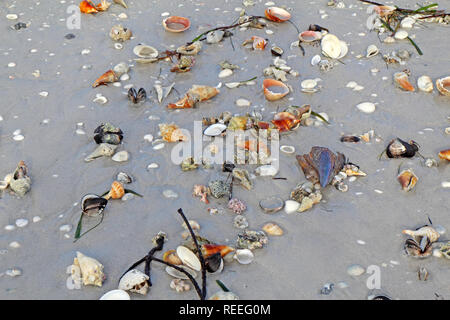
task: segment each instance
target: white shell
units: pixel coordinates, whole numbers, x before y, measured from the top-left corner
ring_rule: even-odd
[[[129,158],[129,153],[126,151],[121,151],[114,154],[114,156],[112,158],[113,161],[118,162],[123,162],[128,160]]]
[[[419,89],[420,90],[426,92],[432,92],[433,90],[433,84],[432,79],[428,76],[424,75],[424,76],[419,77],[417,81],[417,85]]]
[[[101,104],[105,104],[108,101],[106,97],[102,96],[97,96],[93,101],[93,102]]]
[[[119,281],[119,289],[127,291],[127,290],[145,295],[148,291],[148,285],[147,281],[149,278],[147,275],[136,269],[132,269],[125,274]]]
[[[150,59],[155,58],[157,57],[159,53],[158,52],[156,49],[150,46],[143,44],[139,44],[133,48],[133,53],[139,57],[142,58]]]
[[[414,24],[417,21],[413,18],[408,16],[403,19],[402,19],[400,24],[401,28],[412,28]]]
[[[317,85],[317,81],[313,79],[307,79],[301,82],[301,87],[304,89],[312,89],[316,87]]]
[[[86,256],[80,252],[77,252],[77,256],[74,260],[74,265],[79,266],[84,285],[95,285],[101,287],[103,281],[105,277],[103,273],[103,266],[100,262],[93,258]]]
[[[192,269],[196,271],[200,271],[201,269],[201,265],[200,261],[196,255],[190,250],[187,248],[183,246],[178,246],[176,250],[177,254],[177,255],[183,263],[184,264]]]
[[[253,261],[254,257],[254,256],[251,250],[247,249],[237,249],[234,258],[241,264],[249,264]]]
[[[286,145],[284,145],[280,147],[280,150],[285,153],[287,154],[291,154],[295,152],[295,147]]]
[[[296,201],[292,200],[288,200],[284,202],[286,203],[285,204],[284,209],[285,213],[290,214],[295,212],[299,209],[300,205],[300,203]]]
[[[326,34],[322,39],[321,43],[322,51],[329,57],[334,59],[338,58],[341,52],[341,46],[340,41],[336,36],[331,34]]]
[[[128,64],[125,62],[121,62],[114,66],[113,69],[114,73],[119,77],[124,74],[127,73],[128,73],[129,69],[130,69]]]
[[[184,280],[189,279],[185,274],[169,266],[167,266],[165,270],[171,276],[178,279],[182,279]],[[197,276],[197,273],[193,270],[185,266],[181,265],[182,266],[178,266],[186,271],[194,278],[198,277]]]
[[[351,81],[347,83],[346,86],[348,88],[354,89],[358,84],[354,81]]]
[[[399,40],[406,39],[408,36],[408,32],[404,30],[400,30],[396,32],[394,36],[396,40],[397,39]]]
[[[374,112],[376,108],[374,103],[369,102],[365,102],[358,104],[356,107],[361,111],[365,113],[370,113]]]
[[[274,176],[277,174],[278,170],[275,166],[271,165],[264,165],[255,169],[255,171],[256,175],[263,176]]]
[[[207,136],[218,136],[222,134],[227,128],[228,127],[224,124],[220,123],[216,123],[207,127],[204,131],[203,134]]]
[[[250,101],[249,101],[245,99],[241,98],[241,99],[236,100],[236,105],[239,107],[249,107],[251,105]]]
[[[225,86],[231,89],[234,88],[239,87],[241,83],[239,82],[228,82],[230,83],[225,83]]]
[[[316,65],[320,63],[321,59],[322,58],[318,55],[315,55],[311,60],[311,65],[315,66]]]
[[[367,49],[366,56],[368,58],[372,57],[378,54],[379,53],[379,49],[374,45],[369,45]]]
[[[103,295],[101,296],[99,300],[130,300],[130,296],[129,295],[126,291],[118,289],[114,290],[112,290],[107,292]]]
[[[233,73],[234,72],[230,69],[224,69],[219,73],[218,77],[220,78],[224,78],[232,75]]]

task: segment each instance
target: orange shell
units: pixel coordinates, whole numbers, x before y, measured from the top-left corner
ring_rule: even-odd
[[[179,101],[167,105],[167,108],[172,109],[178,109],[193,108],[196,102],[194,98],[188,93],[186,93]]]
[[[110,7],[111,3],[110,3],[105,0],[101,0],[101,2],[97,5],[95,6],[98,11],[105,11]]]
[[[272,122],[280,132],[283,132],[291,130],[292,128],[300,122],[300,120],[298,119],[292,114],[288,112],[279,112],[281,113],[277,113],[274,117],[274,121],[273,119]]]
[[[95,87],[102,85],[107,85],[105,84],[110,83],[118,81],[117,75],[115,74],[113,70],[109,70],[106,72],[97,79],[92,86]]]
[[[94,13],[98,13],[98,10],[89,2],[85,0],[79,4],[80,12],[83,13],[90,14]]]
[[[264,38],[257,36],[252,36],[251,40],[253,41],[253,49],[256,50],[264,50],[267,43],[267,42]]]
[[[193,87],[187,92],[190,94],[197,97],[199,101],[203,101],[208,100],[215,96],[220,92],[217,88],[209,86],[193,85]]]
[[[409,169],[403,171],[398,175],[397,179],[401,185],[403,190],[405,191],[409,191],[414,188],[418,180],[417,176]]]
[[[111,186],[111,188],[108,194],[105,198],[108,199],[112,198],[113,199],[121,199],[125,193],[124,187],[123,186],[120,182],[116,181],[114,181]]]
[[[168,262],[175,265],[181,265],[182,263],[181,259],[178,257],[175,250],[169,250],[163,254],[163,261]]]
[[[186,30],[190,27],[190,21],[188,18],[177,16],[171,16],[163,20],[162,24],[163,24],[164,29],[170,32],[182,32]],[[170,28],[170,24],[180,24],[184,26],[184,28],[178,29]]]
[[[379,5],[380,6],[375,6],[374,11],[381,17],[385,17],[393,13],[396,9],[397,8],[393,6]]]
[[[289,89],[283,82],[272,79],[264,79],[263,84],[264,94],[267,100],[272,101],[278,100],[282,98],[288,94],[289,93]],[[269,90],[270,86],[271,87],[274,86],[280,87],[284,89],[284,92],[280,93],[276,93]]]
[[[450,161],[450,149],[446,149],[448,150],[444,150],[440,151],[438,155],[440,159]]]
[[[408,75],[406,73],[402,72],[397,72],[399,73],[394,74],[394,79],[395,83],[399,86],[404,90],[413,92],[415,89],[408,79]]]
[[[265,10],[265,15],[267,18],[268,19],[275,22],[283,22],[288,20],[291,18],[291,14],[287,11],[281,8],[277,7],[270,7]]]
[[[216,253],[220,252],[222,258],[223,257],[236,249],[230,247],[226,245],[208,244],[204,244],[201,249],[203,254],[204,258],[207,258],[212,255]]]
[[[450,76],[449,76],[439,79],[436,80],[436,86],[438,90],[441,94],[446,96],[450,96]]]
[[[187,141],[189,139],[182,132],[176,125],[172,123],[173,124],[159,124],[159,128],[161,133],[161,135],[164,141],[171,142]]]

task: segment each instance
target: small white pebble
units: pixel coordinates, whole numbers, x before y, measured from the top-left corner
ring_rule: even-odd
[[[3,228],[7,231],[12,231],[16,229],[17,228],[13,225],[7,225]]]
[[[156,163],[152,163],[148,165],[147,168],[147,169],[151,170],[149,169],[155,169],[159,167],[160,166]]]
[[[17,219],[15,223],[17,227],[21,227],[20,228],[24,227],[28,224],[28,220],[26,219]]]
[[[169,16],[171,14],[168,12],[164,12],[160,15],[163,17]]]
[[[15,135],[13,136],[13,140],[17,141],[21,141],[24,140],[24,136],[19,134],[20,135]]]
[[[37,216],[36,216],[32,218],[33,223],[37,223],[37,222],[41,221],[41,217]]]
[[[64,225],[63,225],[58,229],[62,232],[70,232],[72,228],[72,226],[68,224]]]
[[[12,248],[19,248],[21,246],[20,243],[16,242],[18,241],[14,241],[12,242],[8,245]]]
[[[374,189],[374,192],[381,194],[383,193],[383,191],[376,189]]]
[[[357,243],[361,245],[365,245],[367,243],[365,241],[361,240],[357,240]]]
[[[450,188],[450,181],[445,181],[441,183],[441,186],[444,188]]]
[[[8,67],[11,68],[12,68],[16,66],[16,63],[12,62],[10,62],[9,64],[8,62]]]
[[[236,101],[236,105],[239,107],[249,107],[251,105],[250,101],[241,98]]]
[[[148,134],[144,136],[144,140],[147,142],[149,142],[149,143],[153,141],[153,135],[149,134]]]
[[[91,51],[88,49],[83,49],[81,52],[82,55],[86,55],[90,53]]]
[[[47,97],[49,93],[45,91],[43,91],[38,94],[43,97]]]

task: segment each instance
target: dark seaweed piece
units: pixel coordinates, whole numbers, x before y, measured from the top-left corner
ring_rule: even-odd
[[[235,167],[236,166],[232,163],[224,163],[222,167],[222,171],[225,172],[232,172]]]
[[[65,39],[71,40],[71,39],[75,38],[75,35],[71,33],[65,35]]]
[[[330,31],[326,28],[320,26],[316,24],[310,24],[309,28],[307,29],[310,31],[317,31],[319,32],[324,31],[328,32]]]
[[[360,141],[361,139],[357,136],[342,136],[340,139],[341,142],[347,142],[356,143]]]

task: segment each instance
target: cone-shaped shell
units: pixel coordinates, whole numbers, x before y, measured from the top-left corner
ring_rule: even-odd
[[[267,18],[268,19],[275,22],[283,22],[288,20],[291,18],[291,14],[287,11],[284,9],[277,7],[270,7],[265,10],[265,15]]]
[[[102,283],[105,278],[103,271],[103,266],[100,262],[93,258],[86,256],[80,252],[77,252],[77,256],[74,260],[73,264],[80,267],[82,279],[84,285],[93,285],[101,287]]]
[[[190,21],[188,18],[177,16],[171,16],[163,20],[162,24],[163,24],[164,29],[170,32],[176,32],[176,33],[185,31],[186,30],[190,27]]]
[[[203,244],[201,248],[203,256],[206,258],[216,253],[220,252],[221,256],[222,257],[223,257],[234,250],[235,249],[226,245],[208,244]]]
[[[181,259],[178,257],[175,250],[169,250],[163,254],[163,261],[168,262],[174,265],[181,265],[182,263]]]
[[[196,271],[200,271],[201,269],[201,264],[199,259],[192,251],[187,248],[183,246],[178,246],[176,251],[177,255],[183,263],[183,264]]]
[[[425,226],[415,230],[403,230],[402,233],[405,234],[409,235],[413,237],[417,240],[418,237],[422,237],[426,236],[431,243],[435,242],[439,239],[440,235],[433,227],[429,226]]]
[[[436,86],[438,90],[441,94],[446,96],[450,96],[450,76],[446,76],[448,77],[441,78],[436,80]]]
[[[399,72],[394,74],[394,81],[397,86],[406,91],[411,91],[411,92],[415,91],[415,89],[411,83],[409,82],[408,75],[404,72]]]
[[[272,79],[265,79],[263,82],[263,86],[264,94],[267,100],[271,101],[275,101],[280,99],[287,95],[289,92],[289,88],[283,82]]]
[[[215,87],[208,86],[202,85],[193,85],[193,87],[187,92],[191,95],[196,97],[199,102],[203,101],[208,100],[217,95],[220,91]]]
[[[397,177],[397,179],[402,187],[403,191],[409,191],[413,189],[416,184],[418,180],[418,178],[411,169],[406,169],[408,170],[403,170]]]
[[[80,12],[83,13],[90,14],[99,12],[98,11],[98,10],[87,1],[83,1],[79,4]]]
[[[440,159],[445,160],[446,160],[450,161],[450,149],[446,149],[448,150],[444,150],[440,151],[438,155]]]
[[[109,70],[106,72],[97,79],[92,86],[92,87],[96,87],[101,85],[105,85],[105,84],[114,82],[118,81],[118,77],[117,76],[113,70]]]
[[[121,199],[125,193],[125,191],[122,183],[118,182],[119,181],[114,181],[111,186],[111,188],[109,192],[105,197],[105,199],[111,199],[109,198],[116,199]]]
[[[114,0],[114,3],[118,4],[122,6],[127,9],[128,8],[127,5],[124,0]]]
[[[322,38],[322,34],[320,32],[308,30],[309,31],[304,31],[300,33],[298,37],[301,42],[307,42],[305,43],[317,41],[321,39]]]

